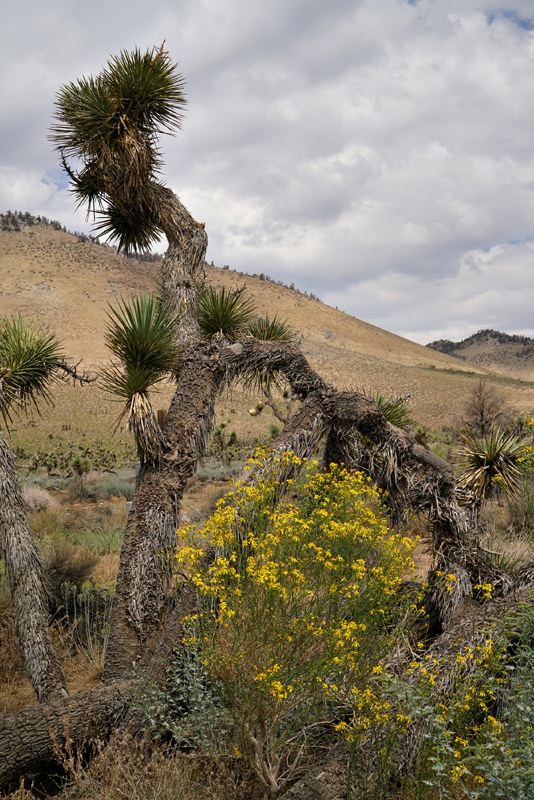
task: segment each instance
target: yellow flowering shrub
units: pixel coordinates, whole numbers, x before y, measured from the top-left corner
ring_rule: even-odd
[[[180,570],[198,590],[199,611],[186,619],[188,646],[196,652],[235,723],[240,749],[249,759],[261,781],[274,796],[299,766],[298,751],[329,725],[337,723],[342,731],[342,716],[352,716],[360,694],[367,692],[370,677],[380,671],[380,661],[397,643],[411,601],[407,594],[400,591],[402,582],[413,569],[411,554],[415,543],[390,529],[378,493],[361,473],[351,474],[336,465],[320,473],[316,461],[305,465],[293,454],[287,453],[274,461],[253,464],[259,477],[253,484],[243,483],[219,503],[216,511],[200,533],[206,543],[198,545],[198,534],[186,531],[174,558]]]

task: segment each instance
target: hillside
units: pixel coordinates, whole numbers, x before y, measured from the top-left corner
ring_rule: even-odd
[[[438,352],[475,364],[506,376],[530,381],[534,381],[534,339],[524,336],[508,334],[485,328],[459,342],[453,342],[449,340],[438,340],[426,346]]]
[[[260,312],[288,318],[301,337],[301,345],[312,366],[327,380],[341,388],[381,389],[384,393],[410,395],[415,418],[433,429],[452,422],[454,417],[461,414],[467,395],[480,376],[486,376],[520,413],[530,412],[534,407],[534,385],[491,374],[487,366],[466,361],[407,340],[332,308],[298,291],[271,281],[264,276],[252,276],[211,265],[206,268],[209,283],[231,287],[245,286]],[[23,215],[17,219],[18,230],[5,224],[6,217],[0,216],[0,229],[3,221],[8,230],[0,230],[0,267],[2,278],[0,293],[0,315],[18,313],[35,317],[56,332],[69,356],[77,360],[82,358],[85,368],[94,368],[109,357],[104,342],[107,304],[121,296],[154,288],[158,263],[144,263],[120,256],[112,249],[63,230],[60,224],[35,220],[27,224]],[[73,429],[81,431],[96,424],[96,418],[106,414],[106,430],[118,409],[96,385],[82,391],[61,385],[56,391],[58,410],[45,413],[34,433],[35,438],[60,436],[59,412],[72,421]],[[246,411],[252,401],[235,392],[222,399],[219,415],[247,436],[263,435],[270,420],[267,413],[253,420]],[[156,403],[160,407],[169,401],[170,387]],[[27,423],[18,424],[19,433]]]

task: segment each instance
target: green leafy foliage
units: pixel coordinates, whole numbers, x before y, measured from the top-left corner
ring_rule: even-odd
[[[252,301],[243,297],[244,289],[228,290],[224,287],[220,289],[210,286],[205,286],[199,294],[199,320],[202,337],[206,339],[221,337],[234,341],[241,336],[246,334],[252,318],[255,308]]]
[[[180,747],[214,753],[221,749],[224,735],[229,733],[233,725],[231,717],[221,704],[219,699],[211,684],[206,669],[193,652],[186,650],[179,662],[174,661],[168,665],[166,686],[162,689],[154,680],[142,675],[142,687],[134,694],[133,707],[142,720],[144,728],[149,727],[154,739],[160,739],[170,734]]]
[[[458,486],[472,492],[482,499],[490,498],[497,487],[502,488],[507,495],[515,495],[519,490],[521,483],[521,469],[519,461],[524,449],[524,443],[511,433],[502,432],[498,427],[492,427],[489,435],[478,440],[468,428],[466,433],[459,433],[463,445],[459,451],[460,463],[463,470],[458,481]]]
[[[58,370],[64,361],[64,355],[58,342],[53,334],[39,326],[34,320],[24,320],[20,315],[10,319],[4,318],[0,320],[0,411],[6,424],[12,419],[12,412],[19,413],[33,406],[37,411],[39,400],[51,403],[51,395],[49,391],[50,382],[56,379]]]

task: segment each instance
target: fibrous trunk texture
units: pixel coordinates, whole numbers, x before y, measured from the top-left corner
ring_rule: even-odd
[[[134,682],[124,682],[110,685],[101,685],[61,701],[57,700],[37,707],[29,708],[0,717],[0,788],[16,783],[21,776],[41,771],[57,763],[62,752],[76,753],[91,746],[95,739],[105,739],[115,728],[123,715],[126,704],[130,698],[130,690]]]
[[[164,257],[161,270],[161,284],[164,296],[169,305],[181,318],[179,333],[181,343],[188,345],[201,339],[198,317],[198,292],[205,279],[204,264],[208,241],[204,224],[196,221],[170,189],[162,187],[158,190],[161,195],[159,206],[160,212],[160,223],[166,234],[169,246]]]
[[[0,433],[0,547],[5,559],[6,573],[12,597],[15,626],[27,671],[40,703],[59,697],[67,697],[65,680],[53,646],[49,625],[49,617],[43,567],[35,546],[29,526],[26,509],[11,450]]]
[[[157,461],[143,464],[137,478],[135,497],[129,518],[121,553],[114,610],[104,672],[104,681],[123,676],[142,663],[153,653],[167,619],[170,583],[170,577],[166,559],[175,542],[183,493],[188,479],[194,472],[199,456],[204,452],[207,434],[212,423],[215,400],[225,377],[225,365],[213,357],[215,349],[212,345],[200,344],[190,350],[181,363],[176,390],[163,427],[164,446]]]

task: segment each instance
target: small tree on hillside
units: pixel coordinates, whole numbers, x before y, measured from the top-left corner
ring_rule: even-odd
[[[463,421],[464,425],[468,428],[477,439],[489,437],[494,427],[504,428],[512,422],[513,415],[503,396],[491,385],[485,380],[481,378],[471,392],[466,403]]]

